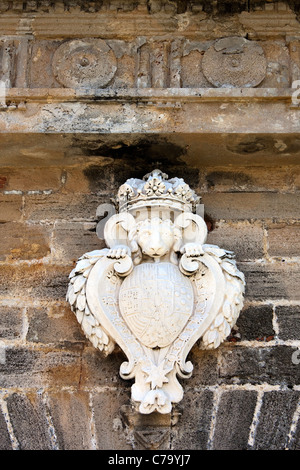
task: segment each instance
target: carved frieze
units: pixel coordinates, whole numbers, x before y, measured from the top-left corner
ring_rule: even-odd
[[[120,188],[115,201],[119,212],[109,218],[104,228],[104,236],[108,248],[87,253],[82,256],[71,273],[67,298],[84,332],[95,347],[107,354],[112,352],[117,342],[129,359],[120,366],[120,376],[125,379],[135,379],[132,389],[132,400],[139,405],[139,412],[146,414],[156,411],[169,414],[174,403],[178,403],[183,397],[183,389],[177,378],[190,378],[193,368],[191,362],[187,361],[187,355],[196,341],[201,340],[201,348],[207,349],[216,348],[226,339],[237,319],[243,305],[244,277],[237,267],[232,253],[213,245],[206,244],[207,228],[203,218],[195,212],[199,199],[191,188],[180,178],[168,179],[168,176],[155,169],[142,180],[129,178]]]
[[[86,38],[63,41],[33,41],[29,78],[32,82],[32,87],[53,87],[54,81],[56,87],[96,89],[101,88],[153,88],[157,89],[176,88],[246,87],[256,87],[266,78],[267,60],[264,50],[257,42],[247,40],[242,37],[224,38],[213,42],[209,41],[203,42],[191,41],[181,38],[160,40],[142,37],[138,37],[131,41],[111,39],[107,40]],[[51,63],[51,68],[47,67],[47,63]],[[52,77],[48,72],[52,70]]]
[[[191,39],[183,34],[179,37],[149,37],[137,35],[133,38],[98,38],[85,37],[73,39],[41,39],[28,36],[18,39],[2,38],[0,45],[0,81],[9,76],[8,88],[46,89],[61,88],[93,90],[106,89],[130,89],[135,90],[144,89],[164,90],[168,89],[227,88],[288,88],[292,81],[299,80],[299,66],[298,41],[294,39],[289,48],[282,42],[265,40],[256,41],[245,39],[245,35],[202,40]]]

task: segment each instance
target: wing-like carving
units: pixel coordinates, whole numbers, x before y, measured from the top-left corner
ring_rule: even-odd
[[[244,274],[238,270],[233,253],[225,250],[213,245],[203,245],[203,250],[215,259],[219,264],[223,273],[225,281],[225,285],[224,300],[218,314],[208,329],[203,336],[200,347],[203,349],[211,349],[216,348],[229,336],[231,329],[236,322],[243,305],[243,296],[245,289],[245,281]]]
[[[114,348],[115,343],[92,312],[89,307],[86,295],[86,284],[91,270],[97,261],[107,254],[108,249],[101,250],[96,250],[87,253],[80,257],[75,267],[70,273],[69,278],[70,279],[66,299],[70,304],[72,310],[75,314],[78,321],[79,322],[86,337],[92,342],[93,346],[101,351],[106,355],[110,354]]]

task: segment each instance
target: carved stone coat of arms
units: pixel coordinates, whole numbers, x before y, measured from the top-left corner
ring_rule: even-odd
[[[206,244],[207,228],[203,218],[195,211],[200,200],[192,189],[180,178],[168,179],[167,175],[156,169],[142,179],[129,179],[120,187],[115,201],[118,212],[110,217],[104,226],[104,236],[107,248],[86,253],[78,261],[76,267],[71,271],[67,298],[85,334],[94,346],[106,354],[110,354],[117,343],[128,359],[120,365],[120,374],[123,379],[135,379],[132,388],[132,400],[137,403],[139,411],[147,414],[153,412],[170,413],[173,403],[177,403],[183,398],[183,389],[178,378],[189,378],[194,366],[186,359],[193,345],[199,340],[199,347],[206,349],[216,348],[229,334],[243,306],[244,276],[237,268],[233,253],[214,245]]]

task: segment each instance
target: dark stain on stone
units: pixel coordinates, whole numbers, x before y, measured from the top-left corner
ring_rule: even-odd
[[[244,138],[238,137],[227,137],[226,149],[233,153],[244,155],[256,154],[260,152],[269,153],[272,155],[293,154],[300,152],[300,139],[295,136],[287,136],[283,135],[275,138],[271,136],[260,135],[258,136],[248,136]]]
[[[93,163],[84,170],[84,174],[88,180],[91,191],[97,191],[101,189],[117,191],[118,187],[130,178],[138,178],[142,179],[144,175],[157,168],[168,174],[169,178],[176,177],[182,177],[193,189],[197,188],[199,181],[199,170],[187,165],[182,159],[186,153],[186,148],[170,142],[166,139],[143,139],[136,142],[128,144],[122,141],[110,145],[100,142],[98,147],[94,141],[93,146],[89,145],[82,150],[89,156],[109,157],[113,162],[104,166],[99,163],[99,166]]]
[[[231,143],[226,146],[227,149],[232,152],[242,154],[250,154],[259,152],[266,149],[270,146],[270,140],[272,139],[264,138],[249,138],[249,136],[246,140],[234,143]]]
[[[207,183],[209,189],[214,189],[217,185],[228,186],[233,190],[235,189],[240,191],[241,189],[245,188],[245,189],[252,185],[252,178],[245,174],[241,172],[219,171],[215,171],[208,173],[206,177]]]
[[[207,229],[209,233],[213,231],[215,227],[215,223],[214,219],[207,214],[205,212],[204,216],[204,220],[207,226]]]

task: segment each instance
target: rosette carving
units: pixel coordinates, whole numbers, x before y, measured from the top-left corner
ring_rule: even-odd
[[[115,75],[117,68],[117,61],[114,53],[107,43],[100,39],[77,39],[62,43],[58,48],[54,54],[52,65],[53,72],[58,82],[66,87],[73,88],[85,87],[90,88],[102,88],[108,85]]]

